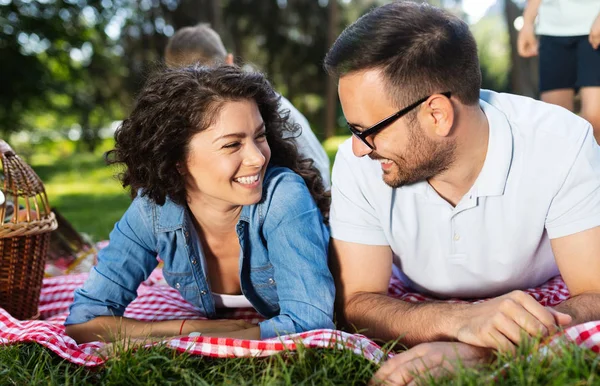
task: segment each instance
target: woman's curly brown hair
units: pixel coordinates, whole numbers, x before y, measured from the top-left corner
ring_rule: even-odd
[[[115,132],[115,148],[107,153],[105,158],[108,164],[122,164],[126,168],[119,176],[123,187],[130,187],[132,199],[140,192],[158,204],[163,205],[167,197],[179,205],[186,205],[185,179],[176,171],[178,163],[185,164],[189,151],[188,145],[194,135],[208,128],[214,121],[224,103],[229,101],[254,100],[265,124],[267,139],[272,154],[270,164],[289,168],[303,178],[312,196],[324,217],[328,218],[330,199],[329,192],[325,192],[322,178],[310,159],[301,158],[293,139],[283,139],[284,132],[290,132],[294,138],[299,134],[300,126],[289,121],[289,111],[281,113],[278,96],[262,73],[254,72],[245,72],[238,67],[226,65],[211,67],[195,65],[190,67],[165,69],[154,74],[147,82],[138,97],[132,113]]]

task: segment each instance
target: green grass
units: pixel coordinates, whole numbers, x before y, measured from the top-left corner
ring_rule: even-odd
[[[326,349],[300,349],[294,352],[284,352],[278,355],[264,358],[241,358],[219,359],[182,354],[164,346],[157,346],[151,349],[143,349],[135,351],[131,349],[118,349],[118,355],[109,359],[105,364],[96,368],[84,368],[62,360],[56,355],[40,346],[32,344],[24,344],[16,346],[8,346],[0,351],[0,385],[59,384],[147,385],[269,385],[273,384],[294,385],[364,385],[370,378],[376,366],[362,357],[347,351],[334,351]]]
[[[347,350],[317,349],[307,349],[300,347],[296,352],[284,352],[267,358],[242,358],[220,359],[181,354],[163,345],[140,350],[118,348],[105,364],[94,368],[81,367],[63,360],[45,348],[34,344],[20,344],[0,349],[0,385],[13,385],[97,384],[106,385],[316,385],[362,385],[367,383],[379,366]],[[563,348],[563,354],[544,357],[537,353],[529,355],[526,346],[514,356],[501,356],[491,365],[472,369],[460,368],[455,376],[448,375],[436,380],[423,377],[420,383],[431,385],[474,385],[488,384],[513,385],[600,385],[600,355],[573,345]]]
[[[341,385],[366,384],[378,367],[363,358],[348,351],[317,349],[303,349],[266,358],[215,359],[181,354],[165,347],[136,350],[117,349],[118,355],[110,358],[105,364],[97,368],[85,368],[69,363],[43,347],[34,343],[0,347],[0,385],[53,385],[57,384],[148,385],[194,384],[239,385]],[[108,239],[108,233],[127,207],[130,201],[127,194],[113,177],[114,171],[104,165],[101,154],[112,145],[107,141],[95,154],[75,154],[72,145],[45,146],[43,150],[32,152],[28,160],[45,184],[51,205],[59,208],[62,214],[80,231],[90,234],[96,240]],[[529,350],[525,347],[514,357],[505,356],[483,369],[462,369],[456,376],[434,381],[425,379],[426,384],[444,385],[448,384],[471,385],[492,384],[522,385],[600,385],[600,356],[588,350],[569,345],[562,355],[550,359],[534,354],[528,360]],[[324,146],[332,161],[338,146],[346,137],[336,137],[325,142]]]
[[[325,140],[322,144],[329,158],[330,162],[330,166],[332,167],[338,148],[345,140],[349,138],[346,134],[341,136],[335,136]]]

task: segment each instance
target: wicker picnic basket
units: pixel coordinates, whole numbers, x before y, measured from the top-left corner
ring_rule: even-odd
[[[0,184],[0,199],[1,203],[0,208],[0,306],[17,319],[35,319],[39,317],[38,305],[46,257],[50,240],[50,232],[57,228],[57,222],[50,208],[43,183],[35,173],[11,148],[5,141],[0,140],[0,153],[3,175]]]

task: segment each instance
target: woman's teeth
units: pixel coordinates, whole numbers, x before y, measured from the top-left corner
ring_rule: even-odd
[[[255,182],[259,179],[259,174],[255,174],[257,175],[251,176],[240,177],[235,179],[233,180],[242,184],[251,184]]]

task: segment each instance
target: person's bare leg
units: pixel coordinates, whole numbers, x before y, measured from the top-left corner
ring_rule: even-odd
[[[549,103],[558,105],[563,107],[571,111],[575,110],[574,109],[574,98],[575,94],[573,89],[559,89],[555,90],[547,91],[541,93],[541,97],[542,101]]]
[[[600,143],[600,87],[584,87],[580,89],[581,105],[581,116],[592,124],[597,142]]]

